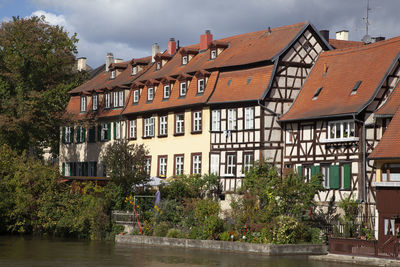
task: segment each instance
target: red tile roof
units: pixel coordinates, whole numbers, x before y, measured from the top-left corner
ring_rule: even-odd
[[[391,94],[388,98],[386,102],[377,110],[375,114],[378,116],[388,116],[390,117],[394,115],[400,105],[400,84],[399,82]]]
[[[400,49],[400,37],[360,47],[341,50],[335,50],[323,52],[318,59],[294,102],[288,112],[281,117],[281,121],[309,119],[332,116],[333,115],[344,115],[357,114],[362,111],[375,95],[380,87],[382,82],[398,56]],[[352,95],[351,92],[357,81],[362,81],[356,94]],[[323,87],[318,97],[313,101],[313,97],[317,89]],[[327,73],[323,72],[327,67]]]
[[[243,70],[225,72],[220,74],[216,86],[215,91],[208,102],[211,104],[216,103],[229,102],[253,100],[258,100],[262,95],[267,87],[269,83],[273,68],[273,64],[268,66]]]
[[[345,40],[329,39],[329,44],[336,49],[341,49],[355,47],[363,46],[364,44],[363,42],[359,41],[351,41]]]
[[[370,159],[383,159],[400,158],[400,108],[395,114],[379,143],[368,157]]]

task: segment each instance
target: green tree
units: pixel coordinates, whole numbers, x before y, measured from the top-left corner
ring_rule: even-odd
[[[108,145],[105,154],[104,161],[106,168],[107,174],[115,184],[121,186],[123,196],[129,196],[140,185],[142,185],[149,180],[149,176],[146,172],[145,168],[146,158],[148,152],[143,144],[139,145],[133,144],[129,144],[125,139]]]
[[[33,154],[40,155],[43,147],[51,146],[53,151],[58,153],[59,129],[62,122],[60,119],[68,101],[68,91],[81,83],[87,76],[81,73],[76,73],[73,69],[75,60],[77,39],[75,34],[69,37],[67,32],[60,26],[52,26],[45,22],[45,17],[36,17],[26,18],[15,17],[10,21],[1,23],[0,31],[0,144],[8,144],[19,153],[26,150]]]

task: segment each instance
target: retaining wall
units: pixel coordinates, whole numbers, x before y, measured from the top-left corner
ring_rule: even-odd
[[[130,235],[118,235],[114,238],[116,243],[135,244],[176,247],[189,248],[210,249],[217,250],[243,252],[258,253],[268,255],[323,255],[327,254],[327,245],[304,244],[284,245],[262,244],[256,244],[237,242],[218,241],[210,240],[200,240],[186,239],[172,238],[148,236]]]

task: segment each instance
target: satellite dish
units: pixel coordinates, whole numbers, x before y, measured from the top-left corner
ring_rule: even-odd
[[[372,43],[372,37],[370,35],[366,35],[360,40],[364,42],[364,44],[368,44]]]

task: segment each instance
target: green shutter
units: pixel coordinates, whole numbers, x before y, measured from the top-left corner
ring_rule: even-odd
[[[297,174],[300,179],[303,180],[302,170],[302,166],[298,166],[297,169]]]
[[[65,176],[65,162],[63,162],[62,165],[62,175]]]
[[[108,125],[107,130],[108,128],[107,133],[107,140],[111,140],[111,123],[109,123],[111,122],[107,123],[107,127]]]
[[[344,174],[343,181],[343,189],[348,190],[350,189],[351,185],[351,175],[350,164],[344,164],[342,165],[343,169],[343,176]]]
[[[81,142],[85,142],[86,140],[85,141],[86,137],[86,130],[83,126],[82,129],[82,135]]]
[[[71,131],[70,138],[69,142],[72,143],[74,143],[74,127],[71,127]]]
[[[311,176],[317,175],[320,174],[320,166],[314,165],[312,166],[311,167]]]
[[[94,174],[93,174],[96,178],[97,176],[97,162],[92,163],[94,164]]]
[[[102,129],[101,124],[98,124],[97,127],[98,132],[97,130],[98,135],[97,133],[97,139],[98,141],[102,141],[101,138],[101,127]]]
[[[113,122],[113,139],[116,140],[116,122]]]
[[[81,127],[79,126],[77,126],[76,137],[76,143],[80,143],[81,139],[80,141],[80,131]]]
[[[76,163],[74,162],[72,163],[70,163],[71,176],[76,176]]]
[[[330,189],[339,189],[340,185],[340,166],[338,165],[331,165],[329,169],[329,185]]]
[[[83,171],[83,176],[88,176],[88,162],[84,162],[82,163]]]
[[[65,143],[65,127],[62,127],[62,143]]]

